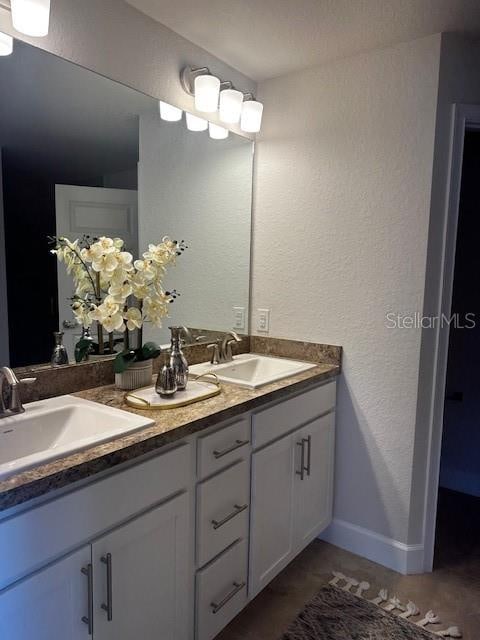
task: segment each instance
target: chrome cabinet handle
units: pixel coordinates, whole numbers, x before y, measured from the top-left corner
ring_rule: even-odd
[[[305,439],[301,438],[303,439],[295,444],[297,444],[297,446],[301,447],[301,451],[300,470],[295,472],[299,476],[302,481],[304,480],[305,466],[305,449],[304,447],[305,443]]]
[[[221,520],[220,521],[214,520],[211,521],[214,530],[217,530],[236,516],[244,511],[248,508],[248,504],[239,505],[235,503],[234,509],[231,513]]]
[[[234,451],[239,448],[248,444],[249,444],[249,440],[243,440],[237,439],[234,444],[227,448],[222,450],[215,450],[214,449],[213,454],[216,459],[218,459]]]
[[[102,609],[107,612],[107,620],[111,622],[113,618],[112,595],[112,556],[109,552],[106,555],[101,557],[101,562],[105,564],[107,573],[107,603],[102,603],[101,606]]]
[[[93,568],[91,562],[87,566],[81,569],[82,574],[87,575],[88,585],[88,593],[87,597],[88,601],[87,606],[88,615],[81,618],[82,622],[88,625],[88,634],[91,635],[93,634]]]
[[[223,608],[234,596],[246,586],[246,582],[233,582],[233,588],[219,603],[213,602],[210,605],[212,609],[212,613],[215,614]]]
[[[311,435],[308,435],[306,439],[304,439],[307,443],[308,444],[307,455],[307,468],[306,466],[307,475],[310,476],[311,470]]]

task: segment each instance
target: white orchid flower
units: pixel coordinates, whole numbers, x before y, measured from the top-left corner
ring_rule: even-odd
[[[166,299],[157,298],[153,298],[149,296],[144,299],[143,304],[143,308],[146,319],[154,324],[156,327],[160,328],[162,327],[162,323],[161,319],[168,315],[168,303]]]
[[[108,254],[103,254],[98,258],[94,259],[92,262],[92,267],[94,271],[104,273],[113,273],[117,267],[117,261],[116,256],[112,253],[106,253]]]
[[[158,265],[165,265],[175,261],[176,251],[171,247],[175,247],[175,244],[168,240],[168,245],[165,241],[157,245],[149,244],[148,251],[143,254],[143,258],[151,260]]]
[[[132,294],[133,290],[132,285],[127,282],[119,285],[113,284],[109,287],[108,292],[114,299],[118,304],[123,305],[128,297]]]
[[[127,329],[131,331],[135,329],[140,329],[142,325],[142,315],[139,309],[134,307],[130,307],[124,314],[124,318],[127,322]]]
[[[116,249],[115,244],[113,239],[103,236],[98,239],[98,240],[93,246],[98,245],[101,249],[104,254],[113,253]]]
[[[135,275],[140,279],[141,277],[145,281],[152,281],[155,277],[155,271],[152,267],[151,261],[147,260],[137,260],[134,262],[134,266],[137,272]]]
[[[120,252],[115,256],[117,257],[118,265],[121,268],[125,271],[128,272],[133,270],[133,264],[132,266],[133,257],[131,253],[127,252]]]

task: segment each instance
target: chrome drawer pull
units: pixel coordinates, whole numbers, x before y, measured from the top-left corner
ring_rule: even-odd
[[[234,511],[221,520],[220,521],[214,520],[211,521],[214,530],[217,530],[236,516],[244,511],[248,508],[248,504],[241,505],[235,504],[234,507]]]
[[[301,447],[301,455],[300,466],[300,470],[295,472],[299,476],[302,481],[304,480],[305,464],[305,450],[304,446],[305,442],[305,438],[304,440],[303,437],[301,441],[296,443],[297,445]]]
[[[306,439],[305,439],[308,445],[307,454],[307,468],[306,466],[307,475],[310,476],[311,468],[311,435],[308,435]]]
[[[106,565],[107,575],[107,603],[102,603],[101,606],[102,609],[107,612],[107,620],[112,621],[113,617],[112,594],[112,557],[110,553],[107,553],[106,556],[101,556],[101,562]]]
[[[88,612],[88,616],[83,616],[82,620],[88,627],[88,634],[91,635],[93,634],[93,568],[91,563],[81,569],[82,574],[87,575],[88,585],[88,593],[87,597],[88,599],[87,608]]]
[[[219,451],[220,450],[215,450],[214,449],[213,454],[216,459],[218,459],[228,454],[245,445],[249,444],[249,440],[243,440],[237,439],[234,444],[227,448]]]
[[[233,582],[234,589],[232,589],[219,603],[213,602],[211,603],[212,613],[215,614],[223,608],[234,596],[246,586],[246,582],[237,583],[239,582]]]

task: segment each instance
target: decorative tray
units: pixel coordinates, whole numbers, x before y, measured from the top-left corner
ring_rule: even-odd
[[[221,393],[221,387],[218,379],[216,375],[212,373],[207,373],[200,376],[190,376],[186,390],[176,392],[173,397],[161,397],[155,390],[155,386],[151,386],[127,392],[125,395],[125,401],[127,405],[133,408],[143,410],[162,410],[173,409],[189,405],[215,396]]]

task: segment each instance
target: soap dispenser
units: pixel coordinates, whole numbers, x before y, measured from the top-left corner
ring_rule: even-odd
[[[163,398],[170,398],[174,396],[177,390],[177,382],[175,369],[171,366],[168,352],[159,371],[155,387],[156,392]]]
[[[171,340],[170,363],[176,374],[177,388],[178,391],[185,390],[188,382],[188,371],[189,373],[188,363],[181,349],[181,338],[183,327],[169,327],[171,334]]]

